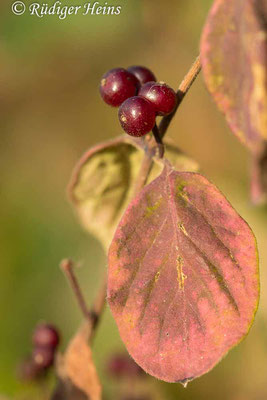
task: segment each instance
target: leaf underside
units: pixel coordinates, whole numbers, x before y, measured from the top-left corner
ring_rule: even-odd
[[[105,248],[109,246],[113,235],[122,215],[126,208],[133,194],[134,183],[137,177],[144,155],[144,150],[147,144],[145,138],[135,140],[126,136],[122,136],[107,142],[102,143],[92,148],[82,157],[73,174],[69,188],[70,196],[82,224],[88,231],[92,233],[101,241]],[[177,148],[172,144],[166,143],[166,156],[176,169],[181,170],[197,171],[198,167],[197,163],[185,155]],[[162,165],[155,157],[153,166],[149,174],[148,183],[162,172]]]
[[[265,0],[237,0],[233,1],[215,0],[203,31],[201,42],[201,59],[206,85],[220,110],[225,114],[228,124],[235,135],[253,152],[258,150],[261,140],[267,139],[267,6]]]
[[[257,308],[259,294],[257,249],[254,235],[245,221],[241,218],[215,186],[199,174],[187,172],[177,172],[167,165],[160,176],[143,189],[140,194],[133,200],[124,215],[117,229],[109,251],[108,294],[108,301],[123,341],[132,357],[145,371],[164,381],[185,383],[207,372],[235,345],[247,334]]]

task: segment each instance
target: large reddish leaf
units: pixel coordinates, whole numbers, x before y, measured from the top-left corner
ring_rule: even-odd
[[[188,172],[177,172],[167,166],[160,176],[143,189],[139,196],[134,199],[125,213],[118,227],[109,252],[108,301],[123,340],[130,354],[145,371],[156,377],[169,382],[179,381],[185,383],[207,372],[235,345],[246,335],[252,323],[257,306],[259,293],[257,248],[254,235],[248,225],[237,213],[217,188],[201,175]]]
[[[208,88],[219,108],[225,115],[231,129],[244,144],[253,151],[257,151],[260,141],[267,138],[267,8],[265,0],[215,0],[203,31],[201,43],[201,58],[204,76]]]

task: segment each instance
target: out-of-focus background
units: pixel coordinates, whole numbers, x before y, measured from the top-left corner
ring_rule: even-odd
[[[69,16],[64,21],[55,16],[33,17],[27,12],[21,16],[15,16],[11,10],[11,1],[2,0],[0,6],[0,60],[0,118],[1,134],[0,157],[1,176],[0,213],[1,217],[0,238],[0,398],[30,399],[33,393],[41,399],[40,388],[18,382],[16,375],[16,364],[31,351],[31,331],[38,321],[46,320],[58,325],[63,335],[62,350],[81,322],[81,314],[58,264],[63,257],[71,257],[83,265],[77,273],[89,303],[93,298],[106,268],[106,257],[97,241],[81,229],[66,196],[65,190],[73,167],[83,152],[92,145],[121,133],[116,110],[103,103],[97,90],[102,73],[113,67],[140,64],[149,66],[159,79],[176,88],[198,53],[200,34],[212,0],[112,0],[107,3],[123,7],[120,16]],[[199,162],[203,173],[221,189],[237,210],[248,222],[254,231],[258,241],[261,266],[261,301],[255,322],[247,338],[224,359],[213,371],[191,383],[186,390],[180,384],[167,384],[148,377],[144,384],[153,399],[198,399],[259,400],[267,398],[267,303],[266,295],[267,245],[267,208],[253,207],[249,201],[249,183],[248,176],[249,154],[231,133],[206,90],[201,75],[186,98],[170,128],[168,133],[180,147]],[[107,308],[99,329],[93,349],[98,372],[103,383],[105,399],[118,399],[120,388],[106,373],[106,360],[113,352],[124,348],[115,324]],[[84,4],[81,0],[67,0],[64,4],[75,5]]]

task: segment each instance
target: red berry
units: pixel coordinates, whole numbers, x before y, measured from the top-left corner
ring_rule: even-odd
[[[37,326],[34,331],[32,340],[35,347],[47,347],[53,349],[54,349],[58,346],[59,342],[59,334],[56,328],[51,325],[44,323]]]
[[[39,368],[46,369],[53,365],[54,361],[54,356],[55,354],[54,349],[46,347],[36,347],[33,351],[33,360],[34,362]]]
[[[18,378],[24,381],[32,381],[38,378],[42,375],[43,370],[34,361],[31,357],[26,359],[19,365],[18,372]]]
[[[127,69],[127,70],[134,74],[140,83],[142,85],[148,82],[152,81],[156,81],[156,78],[152,71],[145,67],[141,66],[132,66]]]
[[[124,376],[131,377],[138,377],[144,374],[144,371],[136,364],[134,360],[133,360],[126,354],[114,354],[110,359],[108,362],[107,366],[107,370],[110,375],[116,377],[114,378],[119,378]]]
[[[108,104],[114,107],[120,106],[126,99],[135,95],[140,85],[137,79],[133,74],[126,70],[122,68],[116,68],[110,70],[102,77],[100,87],[100,93],[104,101]]]
[[[124,103],[120,106],[119,111],[119,118],[122,128],[130,135],[140,137],[151,131],[155,123],[155,111],[153,105],[149,101],[142,97],[138,96],[134,96],[124,101]]]
[[[162,115],[162,116],[170,114],[174,109],[176,105],[177,99],[175,91],[170,87],[164,83],[148,82],[140,88],[138,95],[143,97],[150,101],[153,104],[158,115]]]

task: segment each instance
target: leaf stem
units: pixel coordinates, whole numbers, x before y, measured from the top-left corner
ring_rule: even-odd
[[[138,194],[145,185],[150,171],[152,167],[153,161],[153,155],[150,148],[148,148],[148,149],[145,153],[140,168],[139,173],[136,179],[134,191],[133,198]]]
[[[200,57],[198,56],[191,67],[187,74],[185,76],[178,89],[177,94],[177,103],[175,108],[173,112],[162,119],[159,126],[159,133],[161,138],[163,138],[166,133],[167,129],[173,118],[182,101],[198,75],[201,69]]]

